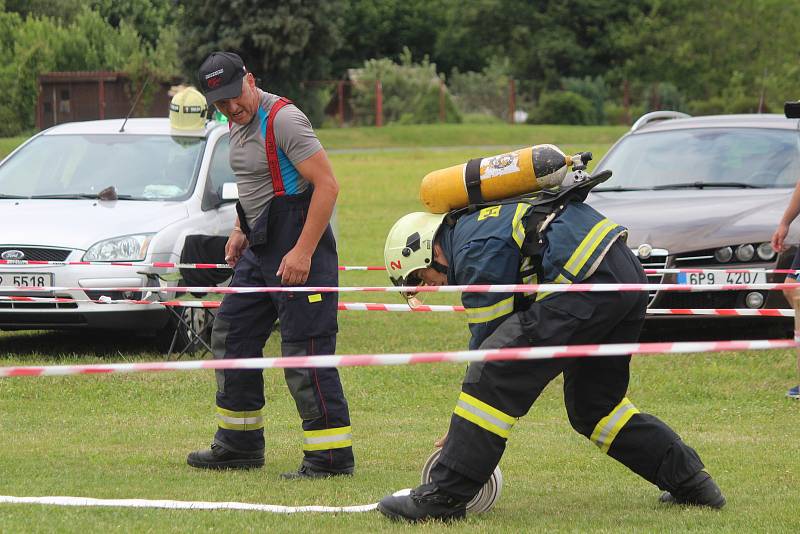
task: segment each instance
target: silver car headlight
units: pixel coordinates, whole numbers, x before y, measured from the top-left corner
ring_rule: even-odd
[[[736,259],[742,262],[747,262],[752,260],[755,252],[755,248],[750,244],[745,244],[737,247],[735,253]]]
[[[141,261],[145,259],[150,242],[154,234],[137,234],[117,237],[101,241],[94,244],[87,250],[82,259],[84,261]]]
[[[760,244],[757,249],[757,254],[760,259],[764,261],[770,261],[774,259],[776,255],[775,251],[772,248],[771,243],[766,242]]]
[[[717,249],[714,254],[715,259],[720,263],[725,263],[730,262],[733,257],[733,251],[731,247],[722,247],[724,248]]]

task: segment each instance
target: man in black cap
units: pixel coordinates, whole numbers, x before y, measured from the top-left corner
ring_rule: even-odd
[[[238,55],[228,52],[213,52],[202,64],[197,75],[206,99],[228,118],[230,125],[230,162],[238,184],[237,221],[225,248],[226,261],[235,269],[231,286],[338,286],[338,259],[335,241],[329,224],[339,188],[328,159],[306,116],[289,100],[260,90]],[[282,355],[287,357],[335,353],[338,293],[281,292],[226,294],[213,326],[212,345],[215,359],[259,357],[275,321],[280,319]],[[285,378],[302,420],[304,458],[298,470],[281,475],[285,478],[316,478],[353,474],[354,466],[349,412],[337,369],[285,369]],[[217,469],[262,467],[264,463],[263,378],[261,370],[218,370],[217,377],[216,413],[218,428],[211,448],[190,453],[186,461],[193,467]]]

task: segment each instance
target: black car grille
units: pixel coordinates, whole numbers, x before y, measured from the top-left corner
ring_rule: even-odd
[[[646,257],[641,257],[636,249],[633,251],[639,259],[644,269],[662,269],[666,268],[668,260],[668,251],[661,249],[655,249]],[[658,273],[660,274],[647,274],[647,281],[649,284],[662,283],[664,279],[664,274]],[[648,308],[653,302],[657,293],[656,291],[648,291]]]
[[[78,303],[68,302],[58,302],[54,300],[50,302],[42,300],[34,302],[14,301],[0,301],[0,309],[14,309],[21,310],[44,309],[75,309],[78,307]]]
[[[745,299],[750,290],[742,291],[708,291],[704,292],[664,291],[659,292],[655,295],[651,292],[648,306],[658,308],[695,308],[699,309],[728,308],[746,308]],[[722,270],[727,269],[761,267],[774,267],[774,264],[755,265],[734,260],[726,264],[717,263],[714,257],[714,249],[683,253],[667,257],[651,258],[649,264],[642,260],[644,268],[701,268]],[[658,283],[680,283],[680,275],[675,274],[661,275],[659,279],[653,278],[657,275],[648,275],[650,281]],[[760,291],[766,303],[768,292]],[[660,265],[656,265],[659,261],[664,262]]]
[[[35,328],[39,325],[46,325],[51,328],[54,325],[74,326],[76,325],[80,326],[88,324],[87,318],[84,314],[74,313],[51,313],[45,312],[33,314],[27,314],[22,317],[18,313],[12,312],[0,312],[0,324],[4,327],[10,327],[14,329],[21,329],[27,327]]]
[[[30,247],[0,246],[0,258],[4,252],[12,250],[20,251],[24,254],[24,258],[19,258],[23,260],[44,261],[65,261],[71,252],[71,250],[67,249]]]
[[[659,308],[693,308],[700,309],[723,308],[739,308],[744,307],[743,302],[745,292],[727,291],[699,292],[681,292],[673,291],[663,293],[659,301]]]

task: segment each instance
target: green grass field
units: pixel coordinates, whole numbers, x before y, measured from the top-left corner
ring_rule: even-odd
[[[531,410],[515,427],[501,465],[507,483],[496,509],[451,528],[436,524],[414,527],[390,523],[377,513],[277,515],[259,512],[195,511],[107,508],[72,508],[36,505],[0,505],[0,532],[257,532],[315,532],[432,531],[446,528],[461,532],[730,532],[734,531],[787,532],[797,528],[800,505],[800,403],[785,399],[784,391],[796,378],[792,350],[704,355],[663,355],[634,358],[629,396],[640,410],[659,415],[697,449],[729,500],[722,512],[658,505],[659,491],[606,456],[570,428],[563,408],[560,379],[551,384]],[[460,365],[434,365],[345,369],[341,372],[350,403],[358,467],[353,479],[306,482],[280,481],[277,474],[296,467],[301,457],[299,421],[280,372],[266,371],[268,460],[265,469],[248,472],[203,472],[185,465],[186,452],[209,445],[215,428],[213,406],[215,385],[212,372],[0,379],[0,423],[4,440],[0,460],[0,495],[231,501],[288,505],[348,505],[372,503],[390,491],[418,484],[420,467],[449,422],[464,367]],[[347,264],[380,264],[385,233],[398,216],[421,207],[416,197],[419,180],[428,171],[525,144],[555,142],[568,151],[591,150],[599,157],[624,129],[491,126],[489,130],[473,126],[436,126],[320,131],[341,184],[338,214],[340,258]],[[406,314],[341,312],[338,345],[340,354],[464,349],[468,338],[464,318],[455,314]],[[0,365],[143,361],[158,359],[135,340],[35,332],[0,333]],[[386,285],[381,272],[342,272],[341,285]],[[342,300],[400,302],[397,294],[347,294]],[[268,343],[264,355],[278,354],[277,334]],[[440,295],[431,302],[455,303],[453,296]]]

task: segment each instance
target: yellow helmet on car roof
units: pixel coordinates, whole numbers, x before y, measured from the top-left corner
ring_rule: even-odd
[[[180,91],[173,96],[169,108],[170,127],[175,130],[186,131],[204,130],[208,112],[208,106],[205,97],[196,89],[191,86]]]

